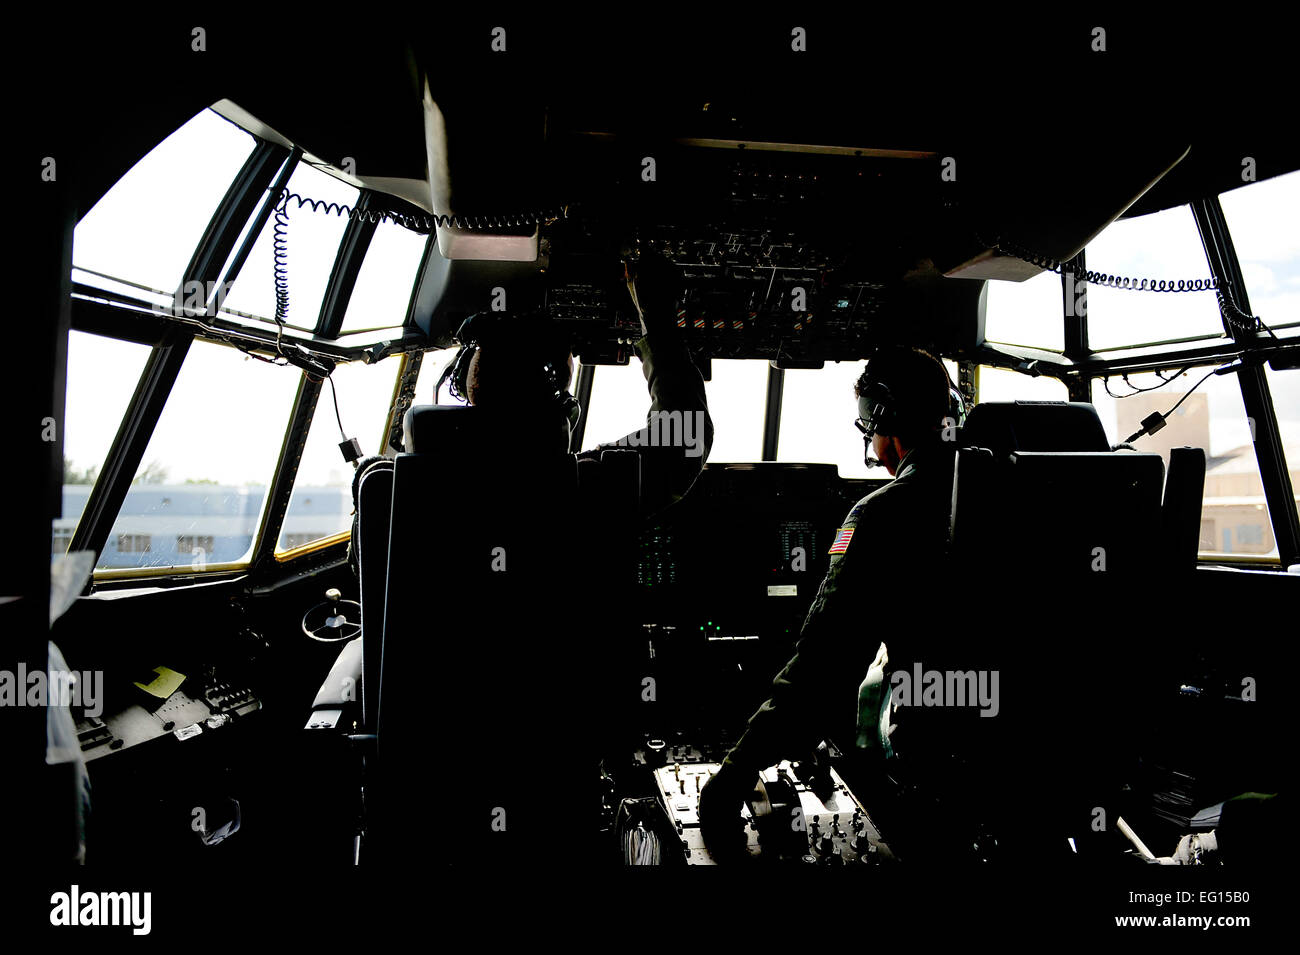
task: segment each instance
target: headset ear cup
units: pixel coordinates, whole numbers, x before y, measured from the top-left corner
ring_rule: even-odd
[[[873,416],[874,432],[888,436],[896,435],[897,430],[897,408],[891,390],[882,381],[876,380],[870,382],[864,394],[879,409]]]
[[[561,400],[571,432],[576,428],[581,415],[581,406],[577,399],[572,395],[566,392]]]
[[[954,387],[949,390],[949,402],[948,413],[953,422],[958,426],[963,425],[966,415],[966,410],[965,401],[959,390]]]
[[[566,391],[560,391],[555,394],[556,406],[561,412],[566,438],[566,448],[571,449],[572,437],[581,414],[581,408],[576,398]]]
[[[473,356],[477,351],[477,345],[470,344],[462,347],[455,360],[451,372],[451,387],[454,395],[465,401],[469,401],[468,386],[468,373]]]

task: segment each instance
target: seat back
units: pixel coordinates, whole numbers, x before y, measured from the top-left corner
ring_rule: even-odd
[[[1110,451],[1110,446],[1095,407],[1091,403],[1048,401],[1013,401],[1009,402],[983,402],[973,407],[958,437],[958,447],[983,447],[1003,456],[1014,451],[1062,452],[1069,451]]]
[[[1175,570],[1189,570],[1195,568],[1199,552],[1199,539],[1206,466],[1205,449],[1188,447],[1171,448],[1161,515],[1161,538],[1166,543],[1168,566]]]
[[[516,420],[476,408],[420,406],[407,413],[406,450],[394,462],[377,733],[376,775],[368,792],[372,856],[390,860],[408,853],[414,839],[439,862],[545,858],[536,843],[554,824],[551,814],[560,809],[542,780],[548,764],[562,751],[574,756],[575,705],[583,699],[581,680],[587,676],[584,618],[575,619],[573,596],[581,579],[575,539],[588,524],[578,517],[576,458],[521,429]],[[446,773],[432,771],[434,760],[451,762]]]
[[[1135,572],[1160,554],[1160,490],[1163,483],[1163,463],[1159,455],[1110,451],[1095,410],[1089,403],[1014,402],[977,405],[961,435],[962,445],[955,460],[951,538],[954,556],[967,567],[983,566],[996,573],[1012,567],[1025,574]]]

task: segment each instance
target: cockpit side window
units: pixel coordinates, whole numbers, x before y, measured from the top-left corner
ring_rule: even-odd
[[[276,547],[277,555],[350,530],[352,509],[351,490],[354,469],[342,456],[338,444],[345,439],[340,433],[339,418],[346,437],[357,437],[364,455],[379,454],[387,434],[387,413],[390,408],[400,359],[391,357],[374,365],[354,362],[337,366],[332,377],[338,400],[338,418],[335,412],[334,398],[329,381],[322,386]]]
[[[295,198],[288,201],[288,220],[285,261],[289,295],[287,324],[309,332],[316,328],[322,303],[348,219],[321,209],[316,212],[310,204],[300,206]],[[221,314],[236,321],[256,319],[271,323],[276,313],[276,292],[274,246],[276,219],[272,216],[264,226],[225,299]],[[288,192],[325,203],[355,206],[359,193],[358,189],[301,162],[291,176],[288,185]],[[411,284],[408,278],[405,292],[409,297]]]
[[[392,222],[380,222],[376,228],[352,292],[341,328],[342,335],[401,326],[405,321],[416,277],[429,237],[414,232]]]
[[[291,366],[273,366],[252,359],[233,348],[196,339],[188,353],[97,563],[97,572],[202,570],[241,565],[249,559],[301,373]]]
[[[1069,401],[1067,387],[1060,380],[1043,375],[1033,377],[1016,371],[990,366],[979,366],[978,402],[1033,401]]]
[[[73,330],[69,336],[65,408],[62,512],[52,526],[52,556],[66,553],[93,487],[102,469],[120,422],[128,406],[150,352],[147,346]]]
[[[1204,448],[1207,456],[1199,551],[1203,557],[1230,556],[1278,557],[1249,422],[1236,376],[1211,376],[1176,409],[1162,429],[1133,443],[1137,451],[1161,453],[1168,468],[1170,448],[1185,446]],[[1111,443],[1118,443],[1141,428],[1140,420],[1153,412],[1167,413],[1212,367],[1192,368],[1165,387],[1154,373],[1129,374],[1127,383],[1119,376],[1093,381],[1093,400]],[[1140,394],[1136,389],[1155,389]]]
[[[451,347],[443,349],[432,349],[424,353],[413,396],[413,404],[420,405],[443,403],[451,403],[455,400],[449,396],[446,382],[438,394],[434,395],[434,385],[444,370],[457,354],[459,348]],[[576,359],[574,376],[576,381],[578,363]]]
[[[74,280],[90,286],[123,292],[168,307],[181,282],[187,264],[225,193],[256,145],[253,136],[206,108],[153,149],[119,180],[80,221],[75,229],[73,254]]]
[[[1278,423],[1283,453],[1296,502],[1300,507],[1300,369],[1276,371],[1265,365],[1265,375],[1271,395]]]
[[[1222,193],[1219,198],[1245,282],[1251,313],[1258,316],[1281,337],[1300,335],[1300,172],[1293,172]]]
[[[1214,291],[1159,292],[1117,288],[1090,282],[1086,292],[1086,312],[1089,348],[1098,351],[1152,344],[1225,337]],[[1210,270],[1194,218],[1188,205],[1112,223],[1089,243],[1085,253],[1087,270],[1122,277],[1170,281],[1209,280]]]
[[[1292,172],[1225,192],[1219,199],[1245,283],[1251,314],[1258,316],[1281,339],[1300,337],[1300,232],[1295,225],[1300,219],[1300,172]],[[1275,557],[1278,552],[1270,524],[1259,516],[1268,513],[1260,488],[1257,468],[1234,480],[1254,499],[1230,512],[1241,519],[1224,518],[1214,528],[1219,544],[1229,541],[1236,552],[1263,552]],[[1294,492],[1300,489],[1300,370],[1275,371],[1265,364],[1264,372],[1277,421],[1284,459]]]
[[[1064,305],[1061,276],[1055,272],[1045,271],[1023,282],[992,280],[987,283],[985,339],[992,342],[1033,347],[1060,352],[1064,349]]]

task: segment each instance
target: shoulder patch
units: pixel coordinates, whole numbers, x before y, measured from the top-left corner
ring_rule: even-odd
[[[839,530],[833,543],[828,552],[829,555],[836,555],[845,553],[853,536],[855,527],[846,527]]]

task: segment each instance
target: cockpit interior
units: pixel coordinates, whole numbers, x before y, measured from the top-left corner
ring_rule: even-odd
[[[790,659],[823,579],[849,548],[871,569],[825,666],[847,668],[866,703],[876,644],[923,646],[914,667],[876,670],[892,691],[860,736],[830,733],[760,772],[741,810],[749,872],[805,864],[885,873],[1066,871],[1148,892],[1172,865],[1223,866],[1198,892],[1252,887],[1285,830],[1282,744],[1300,561],[1300,149],[1214,107],[1215,121],[1141,125],[1054,84],[1075,77],[1123,91],[1142,63],[1114,27],[1116,72],[1098,71],[1095,30],[995,37],[976,55],[955,27],[934,35],[912,22],[888,43],[793,14],[781,23],[622,31],[501,19],[270,31],[202,17],[73,41],[76,99],[52,96],[29,171],[31,318],[22,319],[25,378],[8,404],[22,458],[6,478],[15,530],[2,587],[10,649],[0,663],[7,757],[47,883],[119,888],[154,890],[154,918],[176,920],[189,892],[215,905],[234,873],[308,868],[393,878],[398,866],[535,872],[719,864],[700,827],[700,795]],[[956,402],[945,571],[911,574],[868,521],[845,536],[845,514],[896,478],[864,453],[853,387],[880,349],[921,349],[944,364]],[[649,509],[645,458],[617,441],[646,424],[650,399],[629,269],[652,256],[669,267],[672,318],[651,335],[685,345],[708,400],[709,438],[683,421],[692,478],[667,506]],[[454,389],[467,318],[496,313],[544,322],[570,345],[568,454],[540,451],[543,410],[523,403],[491,415]],[[1095,918],[1154,911],[1115,891],[1096,904]],[[1020,54],[1054,80],[1021,86],[1006,59]],[[1221,901],[1185,909],[1216,918],[1249,909]],[[168,887],[176,871],[227,875]]]

